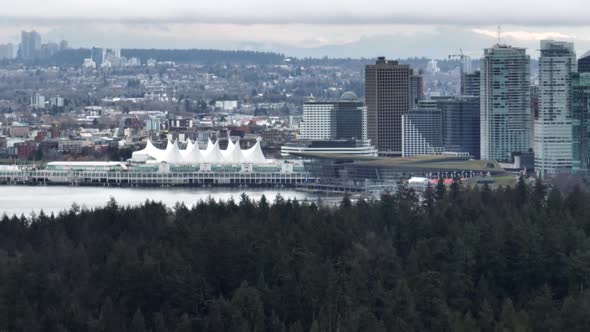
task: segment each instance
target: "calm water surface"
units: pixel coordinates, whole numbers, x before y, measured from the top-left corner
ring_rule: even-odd
[[[60,212],[71,207],[74,202],[82,207],[91,208],[104,206],[112,196],[121,205],[139,205],[148,199],[164,203],[171,208],[178,202],[182,202],[189,207],[201,200],[207,200],[211,197],[216,200],[227,200],[232,198],[238,202],[242,193],[246,193],[251,199],[258,200],[264,195],[271,201],[280,193],[285,198],[314,201],[318,201],[318,196],[292,190],[266,189],[192,188],[188,189],[168,188],[134,188],[47,186],[0,186],[0,215],[5,214],[29,215],[33,212],[38,214],[42,210],[47,214]]]

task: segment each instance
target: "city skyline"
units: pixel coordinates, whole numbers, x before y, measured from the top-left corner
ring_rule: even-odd
[[[325,1],[319,4],[307,0],[295,3],[278,3],[265,0],[243,3],[233,0],[218,4],[196,3],[180,0],[165,3],[161,0],[131,1],[121,4],[110,0],[73,6],[70,0],[53,1],[49,4],[36,0],[27,0],[11,6],[0,17],[0,42],[17,42],[21,30],[36,29],[49,40],[58,41],[64,38],[70,40],[74,47],[87,47],[95,45],[104,47],[155,48],[209,48],[275,51],[291,56],[372,57],[381,54],[391,58],[421,56],[443,58],[461,48],[474,57],[481,57],[483,49],[492,46],[497,41],[497,25],[502,25],[502,41],[513,46],[528,48],[532,58],[538,58],[538,42],[543,39],[557,39],[576,43],[576,52],[583,55],[590,47],[590,26],[584,17],[583,3],[579,1],[568,1],[568,5],[554,8],[549,1],[519,1],[517,5],[508,1],[478,4],[475,12],[473,3],[457,0],[445,2],[443,10],[440,3],[431,0],[417,4],[399,4],[392,6],[376,0],[361,4],[356,1]]]

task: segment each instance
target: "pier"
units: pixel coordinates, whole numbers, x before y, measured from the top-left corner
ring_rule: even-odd
[[[172,172],[165,173],[155,172],[125,171],[77,171],[71,170],[65,171],[20,169],[20,170],[0,171],[0,184],[49,185],[121,186],[133,187],[150,186],[210,186],[279,186],[294,187],[311,181],[306,172],[293,172],[289,173],[273,172]]]

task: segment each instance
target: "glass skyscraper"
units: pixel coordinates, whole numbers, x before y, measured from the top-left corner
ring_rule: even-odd
[[[461,95],[468,96],[475,96],[480,97],[481,76],[481,72],[479,70],[472,73],[467,73],[463,74],[461,84]]]
[[[582,73],[586,73],[590,72],[590,51],[587,51],[578,61],[578,72]]]
[[[541,55],[539,59],[539,113],[534,126],[534,134],[535,170],[539,176],[543,177],[547,174],[569,173],[572,166],[572,127],[570,103],[571,74],[577,72],[577,62],[573,43],[544,40],[541,44]]]
[[[472,96],[462,96],[438,101],[437,102],[437,108],[442,111],[443,140],[445,151],[450,152],[467,153],[475,159],[479,159],[480,155],[480,98]]]
[[[585,73],[573,74],[571,83],[572,95],[571,103],[572,119],[572,173],[575,175],[586,176],[590,176],[590,72]]]
[[[21,34],[20,57],[25,60],[32,60],[38,57],[41,49],[41,35],[34,30],[29,32],[25,31],[22,31]]]
[[[496,45],[491,48],[485,49],[481,64],[481,89],[480,93],[481,99],[480,143],[481,159],[504,161],[512,161],[514,154],[526,152],[530,149],[531,121],[530,88],[530,58],[526,53],[526,49],[513,47],[505,45]]]

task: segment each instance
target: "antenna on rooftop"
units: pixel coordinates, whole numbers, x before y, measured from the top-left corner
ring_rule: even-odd
[[[502,31],[501,29],[501,25],[498,25],[497,36],[498,39],[497,42],[499,46],[501,43],[501,35]]]

